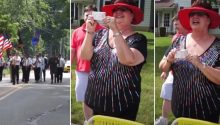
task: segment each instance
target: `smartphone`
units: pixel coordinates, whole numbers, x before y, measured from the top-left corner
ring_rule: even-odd
[[[175,55],[175,58],[178,59],[185,59],[188,54],[188,51],[185,49],[180,49],[182,50],[178,50]]]
[[[94,11],[93,10],[92,15],[94,19],[94,20],[101,21],[106,17],[106,13],[104,12],[98,12]]]

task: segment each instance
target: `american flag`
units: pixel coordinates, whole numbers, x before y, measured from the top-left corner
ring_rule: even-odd
[[[3,48],[4,40],[4,36],[0,36],[0,58],[2,58],[3,52]]]
[[[4,43],[3,50],[6,50],[12,48],[12,43],[8,40],[10,39],[5,39]]]
[[[2,34],[0,37],[0,58],[2,58],[3,52],[3,51],[8,49],[11,48],[12,48],[12,43],[8,40],[10,39],[5,38]]]

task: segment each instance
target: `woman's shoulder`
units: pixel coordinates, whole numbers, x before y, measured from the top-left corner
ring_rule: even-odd
[[[220,38],[216,37],[214,41],[214,42],[213,46],[217,48],[218,49],[220,49]]]
[[[133,34],[135,35],[133,36],[135,36],[142,39],[147,39],[147,38],[144,34],[137,32]]]
[[[215,37],[215,41],[219,44],[220,44],[220,38],[219,37]]]
[[[147,37],[144,35],[140,33],[136,32],[135,33],[131,35],[126,38],[128,41],[147,41]]]

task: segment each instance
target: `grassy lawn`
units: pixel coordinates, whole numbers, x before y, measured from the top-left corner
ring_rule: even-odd
[[[162,103],[162,99],[160,97],[161,88],[163,81],[160,79],[161,71],[158,67],[159,65],[159,63],[163,56],[166,50],[169,46],[171,43],[171,37],[156,37],[155,40],[155,56],[156,54],[155,59],[155,117],[158,118],[160,117],[158,116],[161,116],[162,109],[161,111]],[[170,115],[169,119],[171,122],[174,118],[171,112]]]
[[[154,121],[154,61],[154,37],[153,33],[145,32],[140,32],[147,36],[148,40],[148,53],[147,64],[145,64],[143,68],[141,73],[142,79],[142,86],[141,100],[139,108],[139,110],[137,118],[137,122],[143,123],[146,125],[153,125]],[[72,123],[78,124],[82,124],[84,120],[84,118],[82,110],[82,105],[81,103],[77,103],[75,99],[75,93],[74,89],[75,85],[75,80],[74,67],[72,67],[72,73],[71,92],[71,117]]]

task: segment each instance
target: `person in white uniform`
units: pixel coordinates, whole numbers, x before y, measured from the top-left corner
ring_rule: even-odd
[[[19,83],[19,68],[21,60],[20,56],[19,56],[17,52],[10,60],[12,68],[12,82],[14,86],[16,82],[18,85]]]

